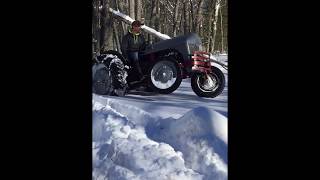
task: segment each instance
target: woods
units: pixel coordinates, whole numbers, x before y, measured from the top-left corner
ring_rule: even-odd
[[[92,7],[93,7],[92,22],[92,46],[93,52],[101,52],[107,50],[115,50],[120,51],[120,45],[122,37],[128,32],[129,25],[121,20],[120,18],[109,12],[109,8],[111,8],[129,16],[134,19],[142,21],[145,25],[171,37],[187,34],[191,32],[197,33],[200,37],[202,41],[204,50],[208,52],[213,53],[217,51],[222,52],[228,52],[228,0],[93,0]],[[161,39],[148,33],[144,33],[145,37],[149,44],[154,43],[161,40]]]

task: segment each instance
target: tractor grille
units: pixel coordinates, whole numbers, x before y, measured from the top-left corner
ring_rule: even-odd
[[[188,44],[189,52],[190,54],[196,51],[201,51],[202,49],[201,45],[197,44]]]

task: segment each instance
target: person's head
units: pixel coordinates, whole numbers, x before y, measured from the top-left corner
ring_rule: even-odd
[[[140,30],[142,23],[140,21],[136,20],[134,22],[133,21],[131,25],[132,27],[132,31],[136,33],[140,32]]]

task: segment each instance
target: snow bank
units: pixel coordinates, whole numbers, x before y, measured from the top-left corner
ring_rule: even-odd
[[[136,126],[125,117],[113,110],[110,106],[102,107],[100,103],[95,103],[93,110],[93,179],[136,179],[153,179],[157,180],[172,179],[202,179],[203,176],[184,166],[184,161],[180,152],[176,152],[172,147],[164,143],[159,143],[152,140],[147,137],[143,127],[139,126]]]
[[[200,107],[193,109],[177,120],[172,118],[163,119],[159,117],[155,117],[148,113],[138,108],[128,105],[118,103],[112,100],[107,100],[106,106],[94,100],[93,102],[93,179],[153,179],[157,180],[170,179],[182,179],[186,180],[209,179],[227,179],[227,119],[218,113],[205,107]]]
[[[178,119],[167,119],[154,123],[158,126],[151,128],[148,135],[155,140],[167,143],[172,146],[176,150],[181,151],[186,162],[186,166],[206,176],[205,179],[227,179],[227,132],[228,126],[226,117],[206,107],[198,107],[188,112],[182,117]]]
[[[228,63],[228,54],[216,54],[218,55],[214,55],[217,60],[221,62]]]

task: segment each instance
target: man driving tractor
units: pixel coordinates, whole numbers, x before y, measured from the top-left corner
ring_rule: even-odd
[[[193,91],[200,97],[206,97],[213,98],[221,94],[225,86],[225,78],[223,73],[220,68],[213,65],[220,63],[211,59],[209,53],[201,51],[201,39],[196,33],[191,33],[168,39],[162,40],[153,44],[149,49],[146,45],[145,39],[141,33],[141,21],[134,21],[131,25],[128,33],[123,37],[121,47],[122,54],[113,50],[109,50],[96,57],[93,66],[93,92],[104,95],[115,95],[124,96],[128,90],[148,91],[163,94],[169,94],[175,91],[180,85],[183,79],[191,78],[191,86]]]

